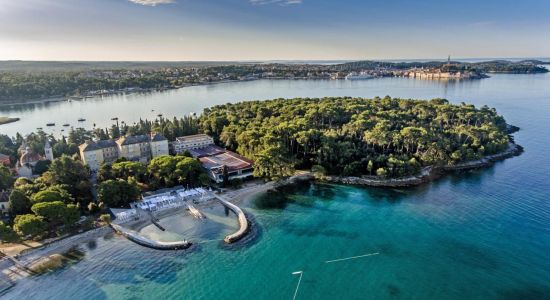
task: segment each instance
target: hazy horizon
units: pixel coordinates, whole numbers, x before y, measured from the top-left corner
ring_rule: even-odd
[[[58,62],[73,63],[91,63],[114,62],[118,62],[122,63],[126,62],[130,63],[134,62],[139,63],[207,63],[211,62],[218,63],[228,62],[231,63],[258,63],[281,62],[299,63],[304,62],[310,63],[321,62],[331,62],[340,63],[359,61],[414,62],[443,61],[447,61],[448,56],[443,57],[433,58],[365,58],[343,59],[276,59],[254,60],[250,59],[232,60],[37,60],[15,59],[0,59],[0,62],[20,62],[53,63]],[[468,62],[475,61],[505,60],[509,61],[532,60],[537,60],[550,61],[550,56],[545,56],[539,57],[531,56],[529,57],[456,57],[458,58],[451,57],[452,61]]]
[[[312,60],[325,61],[444,59],[448,56],[466,59],[481,58],[550,57],[550,14],[550,2],[533,0],[519,2],[490,0],[481,2],[469,0],[458,3],[430,0],[415,2],[403,0],[388,2],[349,0],[341,1],[319,0],[126,0],[0,0],[0,60],[51,61],[288,61]]]

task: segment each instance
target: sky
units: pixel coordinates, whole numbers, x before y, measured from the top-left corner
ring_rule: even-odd
[[[550,0],[353,0],[0,0],[0,60],[166,61],[293,60],[418,59],[444,59],[449,55],[456,58],[550,57]]]

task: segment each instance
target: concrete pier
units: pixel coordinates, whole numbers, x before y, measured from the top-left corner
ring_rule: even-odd
[[[187,205],[189,211],[195,218],[200,219],[204,219],[207,217],[192,205],[190,204]]]
[[[174,242],[165,242],[155,241],[145,237],[132,230],[130,230],[116,224],[111,224],[111,226],[115,231],[124,236],[130,240],[140,245],[151,248],[161,250],[169,250],[186,249],[190,247],[192,243],[186,240]]]
[[[225,206],[237,214],[240,227],[238,231],[232,234],[228,235],[223,239],[227,244],[235,242],[239,240],[247,234],[249,229],[249,225],[245,215],[243,211],[237,206],[233,204],[219,196],[215,195],[216,199],[218,200]]]

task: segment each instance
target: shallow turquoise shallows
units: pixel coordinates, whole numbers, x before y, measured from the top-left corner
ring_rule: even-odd
[[[343,95],[362,96],[389,95],[416,98],[446,97],[455,103],[466,102],[494,107],[511,123],[522,128],[515,136],[518,143],[525,147],[525,154],[498,163],[487,169],[451,175],[418,188],[388,190],[337,185],[307,184],[257,196],[242,204],[255,220],[255,234],[246,243],[228,247],[217,241],[204,242],[191,251],[158,251],[144,248],[117,236],[111,236],[81,247],[85,254],[81,261],[56,272],[23,280],[2,297],[9,299],[292,299],[299,277],[292,272],[304,271],[296,299],[550,299],[550,74],[537,75],[495,75],[491,78],[473,82],[447,83],[397,78],[348,83],[325,81],[262,81],[211,86],[218,94],[238,92],[233,98],[242,99],[299,96]],[[205,240],[221,238],[227,230],[197,235]],[[133,96],[155,98],[157,108],[163,105],[163,94]],[[173,93],[168,93],[166,102],[171,104]],[[185,94],[184,89],[174,92]]]

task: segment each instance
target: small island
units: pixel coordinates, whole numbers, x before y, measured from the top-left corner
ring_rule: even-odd
[[[0,125],[2,125],[15,122],[19,121],[21,119],[17,118],[5,117],[0,116]]]
[[[414,100],[388,97],[369,99],[348,97],[279,99],[264,101],[254,101],[221,105],[205,110],[200,122],[205,133],[212,135],[218,143],[255,161],[255,176],[277,179],[289,176],[297,170],[312,170],[317,178],[335,182],[381,186],[403,186],[419,184],[426,181],[442,171],[447,171],[486,166],[492,161],[517,154],[522,148],[514,144],[510,135],[512,128],[495,110],[486,106],[479,108],[469,104],[454,105],[444,99]]]

